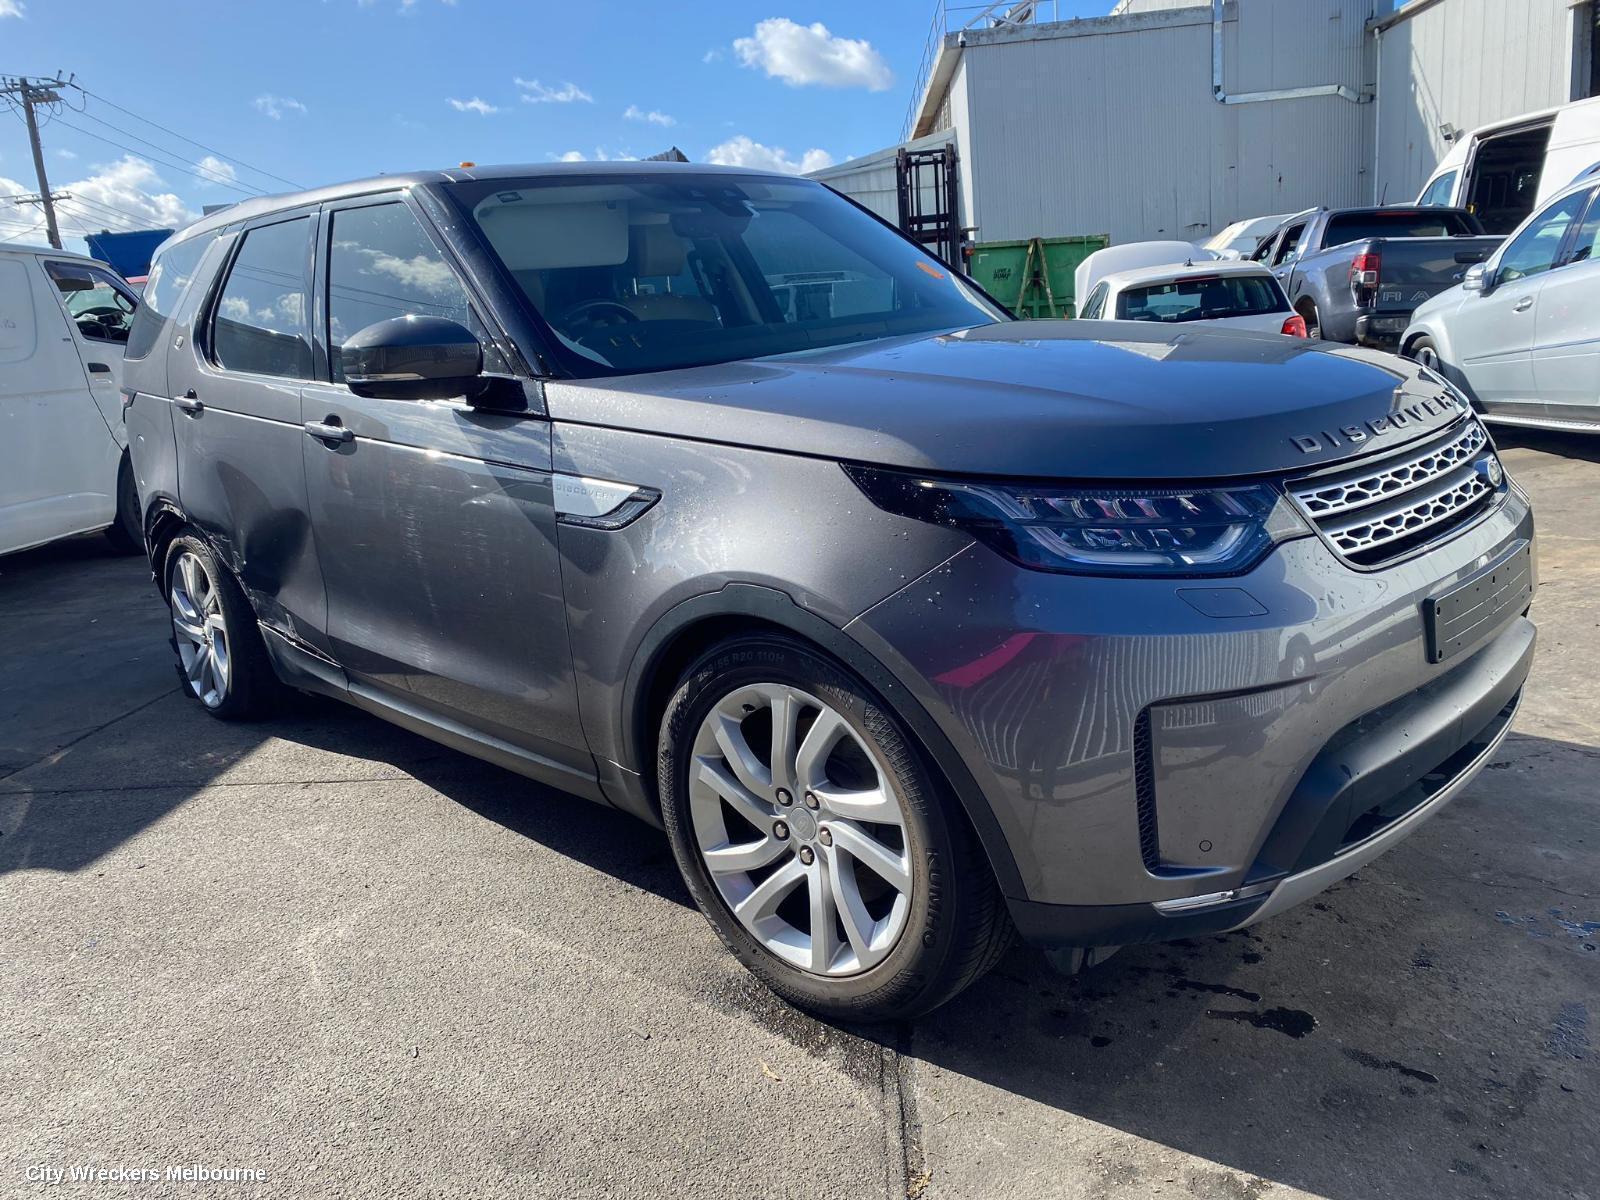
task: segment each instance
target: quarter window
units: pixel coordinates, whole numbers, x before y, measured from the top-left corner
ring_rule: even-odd
[[[304,379],[311,378],[311,349],[307,334],[305,269],[308,255],[309,217],[248,229],[216,304],[211,349],[216,362],[226,370]]]
[[[405,315],[441,316],[468,327],[484,341],[482,326],[472,314],[467,294],[452,266],[444,259],[407,206],[399,201],[337,211],[333,214],[328,273],[329,362],[334,381],[343,381],[342,345],[359,331],[374,323]],[[486,369],[496,370],[496,364],[486,360]],[[489,346],[485,346],[486,359],[493,360]]]
[[[1590,194],[1586,192],[1576,192],[1562,199],[1535,218],[1506,248],[1497,270],[1497,283],[1508,283],[1542,273],[1552,268],[1560,251],[1569,228],[1579,217]]]

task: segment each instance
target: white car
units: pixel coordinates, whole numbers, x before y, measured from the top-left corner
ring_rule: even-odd
[[[1210,237],[1196,244],[1198,248],[1209,252],[1220,258],[1230,259],[1251,257],[1263,239],[1272,233],[1291,215],[1286,213],[1260,217],[1234,222]]]
[[[1260,263],[1232,261],[1209,261],[1158,265],[1106,274],[1092,289],[1079,318],[1172,323],[1194,323],[1272,332],[1297,337],[1307,337],[1305,321],[1292,309],[1279,281]]]
[[[112,268],[87,257],[56,250],[0,246],[0,555],[26,549],[74,534],[104,530],[117,547],[129,551],[143,548],[137,492],[128,459],[122,416],[120,386],[124,354],[138,297]]]
[[[1419,306],[1399,345],[1402,353],[1434,368],[1465,392],[1488,420],[1510,424],[1600,433],[1600,219],[1600,175],[1560,190],[1517,228],[1487,261],[1467,269],[1462,283]]]

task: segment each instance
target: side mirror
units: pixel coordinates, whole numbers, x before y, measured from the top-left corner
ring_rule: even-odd
[[[1464,292],[1471,293],[1484,293],[1490,290],[1492,285],[1492,278],[1486,263],[1477,263],[1468,268],[1462,279],[1461,286]]]
[[[355,395],[371,398],[426,400],[476,396],[486,389],[481,345],[471,331],[455,321],[433,316],[405,315],[368,325],[346,341],[341,349],[344,380]]]

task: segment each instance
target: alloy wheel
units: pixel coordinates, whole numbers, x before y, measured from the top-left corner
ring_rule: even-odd
[[[785,684],[759,683],[734,689],[712,708],[698,729],[690,765],[689,808],[695,839],[713,885],[736,919],[765,949],[788,964],[819,976],[847,976],[870,969],[890,953],[905,929],[915,883],[903,812],[890,772],[839,712],[815,696]]]
[[[183,551],[174,564],[170,590],[170,603],[175,640],[183,674],[191,691],[209,708],[217,708],[227,698],[232,663],[225,620],[222,612],[220,591],[205,564],[193,552]]]

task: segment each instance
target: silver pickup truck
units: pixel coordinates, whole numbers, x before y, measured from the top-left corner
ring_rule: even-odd
[[[1485,235],[1477,218],[1463,208],[1386,208],[1310,209],[1287,219],[1259,245],[1252,258],[1269,265],[1284,287],[1291,304],[1306,323],[1309,337],[1393,349],[1418,305],[1460,282],[1469,267],[1484,260],[1500,245],[1502,237]]]

